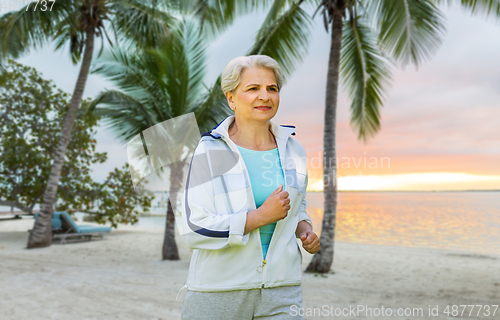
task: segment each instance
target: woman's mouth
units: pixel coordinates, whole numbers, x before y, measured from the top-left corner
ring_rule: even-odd
[[[261,106],[257,106],[259,107],[254,107],[257,109],[263,111],[268,111],[272,108],[271,107]]]

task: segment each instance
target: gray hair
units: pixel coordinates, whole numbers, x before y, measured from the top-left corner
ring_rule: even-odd
[[[221,82],[221,86],[223,93],[232,92],[237,88],[241,81],[241,74],[244,68],[248,67],[255,68],[263,67],[272,71],[275,75],[278,91],[280,91],[283,84],[283,72],[277,61],[266,55],[252,55],[248,56],[242,56],[235,58],[229,62],[222,72]]]

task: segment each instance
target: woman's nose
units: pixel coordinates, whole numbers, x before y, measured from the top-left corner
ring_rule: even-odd
[[[264,101],[268,101],[270,98],[270,97],[266,90],[261,90],[259,95],[259,99]]]

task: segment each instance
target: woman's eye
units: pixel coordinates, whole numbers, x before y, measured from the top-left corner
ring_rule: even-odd
[[[269,90],[277,92],[278,91],[277,88],[272,87],[274,88],[269,88]],[[247,89],[250,91],[251,90],[257,90],[257,88],[255,87]]]

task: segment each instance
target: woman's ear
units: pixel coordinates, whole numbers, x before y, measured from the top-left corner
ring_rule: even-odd
[[[229,105],[231,105],[231,104],[233,101],[233,94],[232,96],[231,92],[226,92],[225,95],[227,99]]]
[[[233,110],[235,110],[235,108],[233,98],[233,94],[232,96],[231,92],[226,92],[225,96],[226,96],[228,103],[229,107]]]

